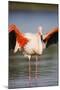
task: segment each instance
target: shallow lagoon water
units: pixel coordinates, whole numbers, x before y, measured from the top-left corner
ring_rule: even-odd
[[[24,56],[19,54],[21,53],[17,52],[18,53],[14,54],[11,52],[10,51],[9,62],[9,88],[20,88],[31,87],[35,87],[50,86],[54,86],[58,85],[58,47],[57,45],[53,45],[51,46],[47,49],[44,51],[42,55],[38,57],[37,66],[37,73],[36,70],[36,60],[35,56],[33,56],[30,62],[30,72],[29,69],[29,62],[28,58],[22,57]],[[29,76],[30,74],[30,78],[29,80]]]

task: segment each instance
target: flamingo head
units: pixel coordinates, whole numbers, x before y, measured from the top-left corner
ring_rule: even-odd
[[[42,26],[39,26],[38,29],[38,33],[39,35],[43,35],[42,32],[43,29]]]

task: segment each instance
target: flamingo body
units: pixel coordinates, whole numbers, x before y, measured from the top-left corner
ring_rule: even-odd
[[[55,43],[57,43],[58,39],[58,28],[55,28],[53,29],[45,35],[42,34],[42,28],[40,27],[38,32],[34,34],[32,33],[24,33],[24,34],[20,32],[18,28],[14,25],[10,25],[12,26],[9,26],[9,40],[10,38],[9,43],[12,43],[8,45],[10,45],[9,48],[10,46],[10,50],[11,48],[14,49],[14,52],[17,52],[18,50],[22,52],[24,55],[25,56],[26,56],[30,59],[32,55],[40,55],[44,52],[43,51],[46,47],[47,45],[47,47]]]
[[[36,34],[27,33],[26,32],[25,37],[29,39],[29,41],[24,47],[24,51],[28,54],[32,54],[30,55],[36,54],[40,54],[38,55],[42,54],[42,43],[40,37],[38,33]]]

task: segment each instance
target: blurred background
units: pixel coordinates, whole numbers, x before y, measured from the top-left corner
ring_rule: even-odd
[[[45,4],[33,3],[29,3],[15,2],[9,2],[9,24],[10,24],[14,23],[15,24],[20,28],[22,32],[37,32],[38,25],[39,27],[41,25],[43,28],[43,33],[49,31],[51,28],[59,26],[58,25],[58,5],[52,4]]]
[[[12,52],[9,53],[9,88],[15,88],[32,87],[49,86],[54,86],[58,85],[58,44],[54,45],[53,45],[46,49],[40,57],[39,55],[37,66],[37,72],[36,69],[36,60],[34,56],[32,57],[31,64],[30,69],[31,67],[30,73],[29,70],[29,62],[28,58],[24,58],[22,54],[19,52],[15,53],[15,54]],[[9,8],[8,10],[9,14],[8,19],[8,24],[16,24],[17,27],[23,32],[30,32],[35,33],[37,32],[37,28],[40,26],[44,27],[43,28],[43,32],[44,34],[52,29],[52,28],[57,27],[58,27],[58,5],[56,4],[50,4],[34,3],[29,3],[19,2],[15,2],[9,1],[8,4]],[[29,77],[29,73],[30,75],[30,80]]]

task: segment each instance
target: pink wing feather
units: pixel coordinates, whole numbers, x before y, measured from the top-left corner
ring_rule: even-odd
[[[17,25],[12,24],[10,26],[9,24],[8,30],[9,28],[9,33],[13,31],[14,31],[16,35],[16,39],[21,47],[25,47],[24,46],[28,41],[28,39],[23,35],[24,34],[19,31],[19,29],[15,26]],[[13,37],[12,38],[13,40]]]

